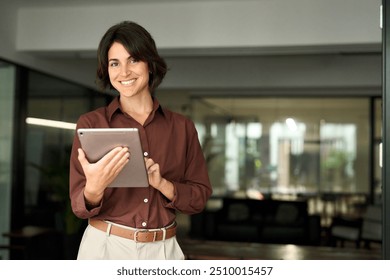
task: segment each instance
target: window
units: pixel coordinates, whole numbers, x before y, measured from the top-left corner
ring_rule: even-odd
[[[196,98],[193,103],[192,117],[196,123],[207,160],[215,195],[225,195],[235,192],[247,193],[254,189],[264,195],[288,194],[297,195],[327,192],[336,193],[358,193],[369,194],[371,186],[367,165],[370,154],[370,135],[369,130],[370,98]]]
[[[26,133],[25,178],[24,183],[25,223],[35,225],[52,227],[68,233],[74,233],[78,228],[78,223],[82,221],[74,216],[69,207],[69,158],[75,130],[75,125],[80,115],[95,108],[106,105],[106,96],[84,87],[33,71],[28,72]],[[50,121],[56,121],[55,125],[51,125]]]

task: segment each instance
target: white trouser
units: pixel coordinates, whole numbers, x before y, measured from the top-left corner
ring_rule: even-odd
[[[151,242],[143,243],[109,234],[97,229],[90,225],[88,225],[85,231],[82,239],[80,245],[77,258],[79,260],[184,260],[184,255],[177,241],[175,236],[166,240],[162,241]]]

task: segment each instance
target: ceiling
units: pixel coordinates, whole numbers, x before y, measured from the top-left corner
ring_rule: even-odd
[[[184,2],[194,2],[194,0],[109,0],[111,1],[103,0],[82,0],[84,1],[76,0],[19,0],[14,0],[10,3],[7,0],[7,5],[10,4],[14,5],[24,7],[38,7],[43,6],[47,7],[56,6],[54,7],[63,6],[78,6],[101,5],[114,5],[118,4],[141,3],[162,3],[167,2],[165,3]],[[211,0],[212,1],[221,1],[219,2],[236,1],[234,0]],[[206,2],[210,2],[210,0],[201,0],[196,0],[197,3],[202,1]],[[6,0],[0,0],[0,4],[2,1]]]
[[[319,45],[281,46],[242,47],[204,48],[182,48],[176,49],[172,48],[166,49],[160,49],[159,52],[165,57],[198,57],[244,56],[275,55],[299,55],[303,54],[307,55],[316,54],[339,54],[346,55],[350,54],[357,55],[375,54],[376,55],[381,53],[381,45],[376,43],[370,44],[357,44],[351,45],[339,43],[339,44],[325,45],[327,44]],[[6,0],[0,0],[0,5],[2,4],[17,7],[62,7],[103,5],[112,6],[132,3],[137,4],[154,3],[213,2],[235,2],[235,0],[113,0],[109,1],[105,0],[85,0],[81,1],[77,0],[14,0],[5,4]],[[42,51],[30,52],[31,55],[47,58],[59,58],[96,59],[96,50],[84,50],[82,51]]]
[[[307,45],[272,46],[266,45],[239,47],[211,47],[177,48],[170,47],[159,49],[159,53],[166,58],[172,68],[162,88],[186,90],[196,95],[195,91],[211,91],[214,96],[219,94],[218,89],[227,95],[226,90],[233,87],[232,96],[238,87],[241,94],[244,90],[247,95],[259,95],[258,88],[265,92],[264,88],[272,87],[270,92],[271,96],[279,93],[275,90],[282,89],[281,95],[285,95],[286,87],[290,93],[296,86],[301,94],[312,95],[312,87],[316,87],[314,92],[326,95],[330,93],[321,91],[322,84],[330,84],[329,80],[335,79],[329,73],[340,65],[339,61],[351,61],[356,58],[360,62],[375,60],[371,65],[376,63],[376,57],[381,56],[381,43],[372,43],[348,45],[346,42],[338,44]],[[42,63],[37,66],[38,70],[62,76],[67,80],[75,81],[90,87],[95,87],[94,78],[96,63],[96,50],[59,50],[46,51],[44,50],[20,52],[34,62],[55,62],[62,65],[62,69],[39,68]],[[235,2],[235,0],[92,0],[16,0],[10,1],[0,0],[0,6],[9,5],[14,7],[61,7],[105,5],[116,5],[134,3],[150,3],[217,2],[217,4],[225,2]],[[347,78],[354,77],[355,68],[359,68],[362,63],[352,63],[344,68],[352,67],[351,71],[345,71]],[[309,82],[309,90],[305,92],[306,84],[297,84],[296,76],[305,76]],[[331,90],[337,94],[344,93],[351,87],[334,90],[334,85]],[[360,91],[353,85],[351,94],[360,95]],[[367,71],[372,72],[369,63],[365,63]],[[363,94],[367,94],[367,87],[363,87]],[[377,85],[372,83],[368,85],[376,89]],[[244,86],[238,85],[240,83],[230,81],[242,81]],[[339,82],[336,86],[343,87],[344,83]],[[318,80],[320,85],[316,85],[312,80]],[[256,0],[267,2],[273,0]],[[247,74],[241,70],[246,68]],[[357,84],[365,84],[359,80]],[[274,90],[274,84],[279,87]],[[318,77],[324,78],[324,82]],[[90,75],[86,73],[94,73]]]

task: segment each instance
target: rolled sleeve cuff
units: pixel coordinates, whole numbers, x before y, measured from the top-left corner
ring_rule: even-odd
[[[85,219],[95,216],[99,213],[102,206],[102,200],[98,206],[90,210],[87,209],[86,200],[85,202],[84,194],[81,192],[79,196],[77,198],[75,202],[76,207],[74,207],[74,213],[79,217]]]
[[[173,184],[175,188],[175,195],[173,200],[166,205],[166,207],[174,209],[187,214],[193,214],[198,213],[202,211],[206,203],[207,199],[204,199],[200,193],[196,196],[197,192],[193,190],[197,188],[198,190],[199,186],[194,186],[186,184],[174,182]]]

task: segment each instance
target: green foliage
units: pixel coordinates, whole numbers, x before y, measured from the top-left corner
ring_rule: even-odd
[[[343,151],[332,149],[326,159],[323,163],[323,167],[326,169],[337,169],[345,167],[345,166],[347,163],[348,158],[347,157],[347,153]]]

